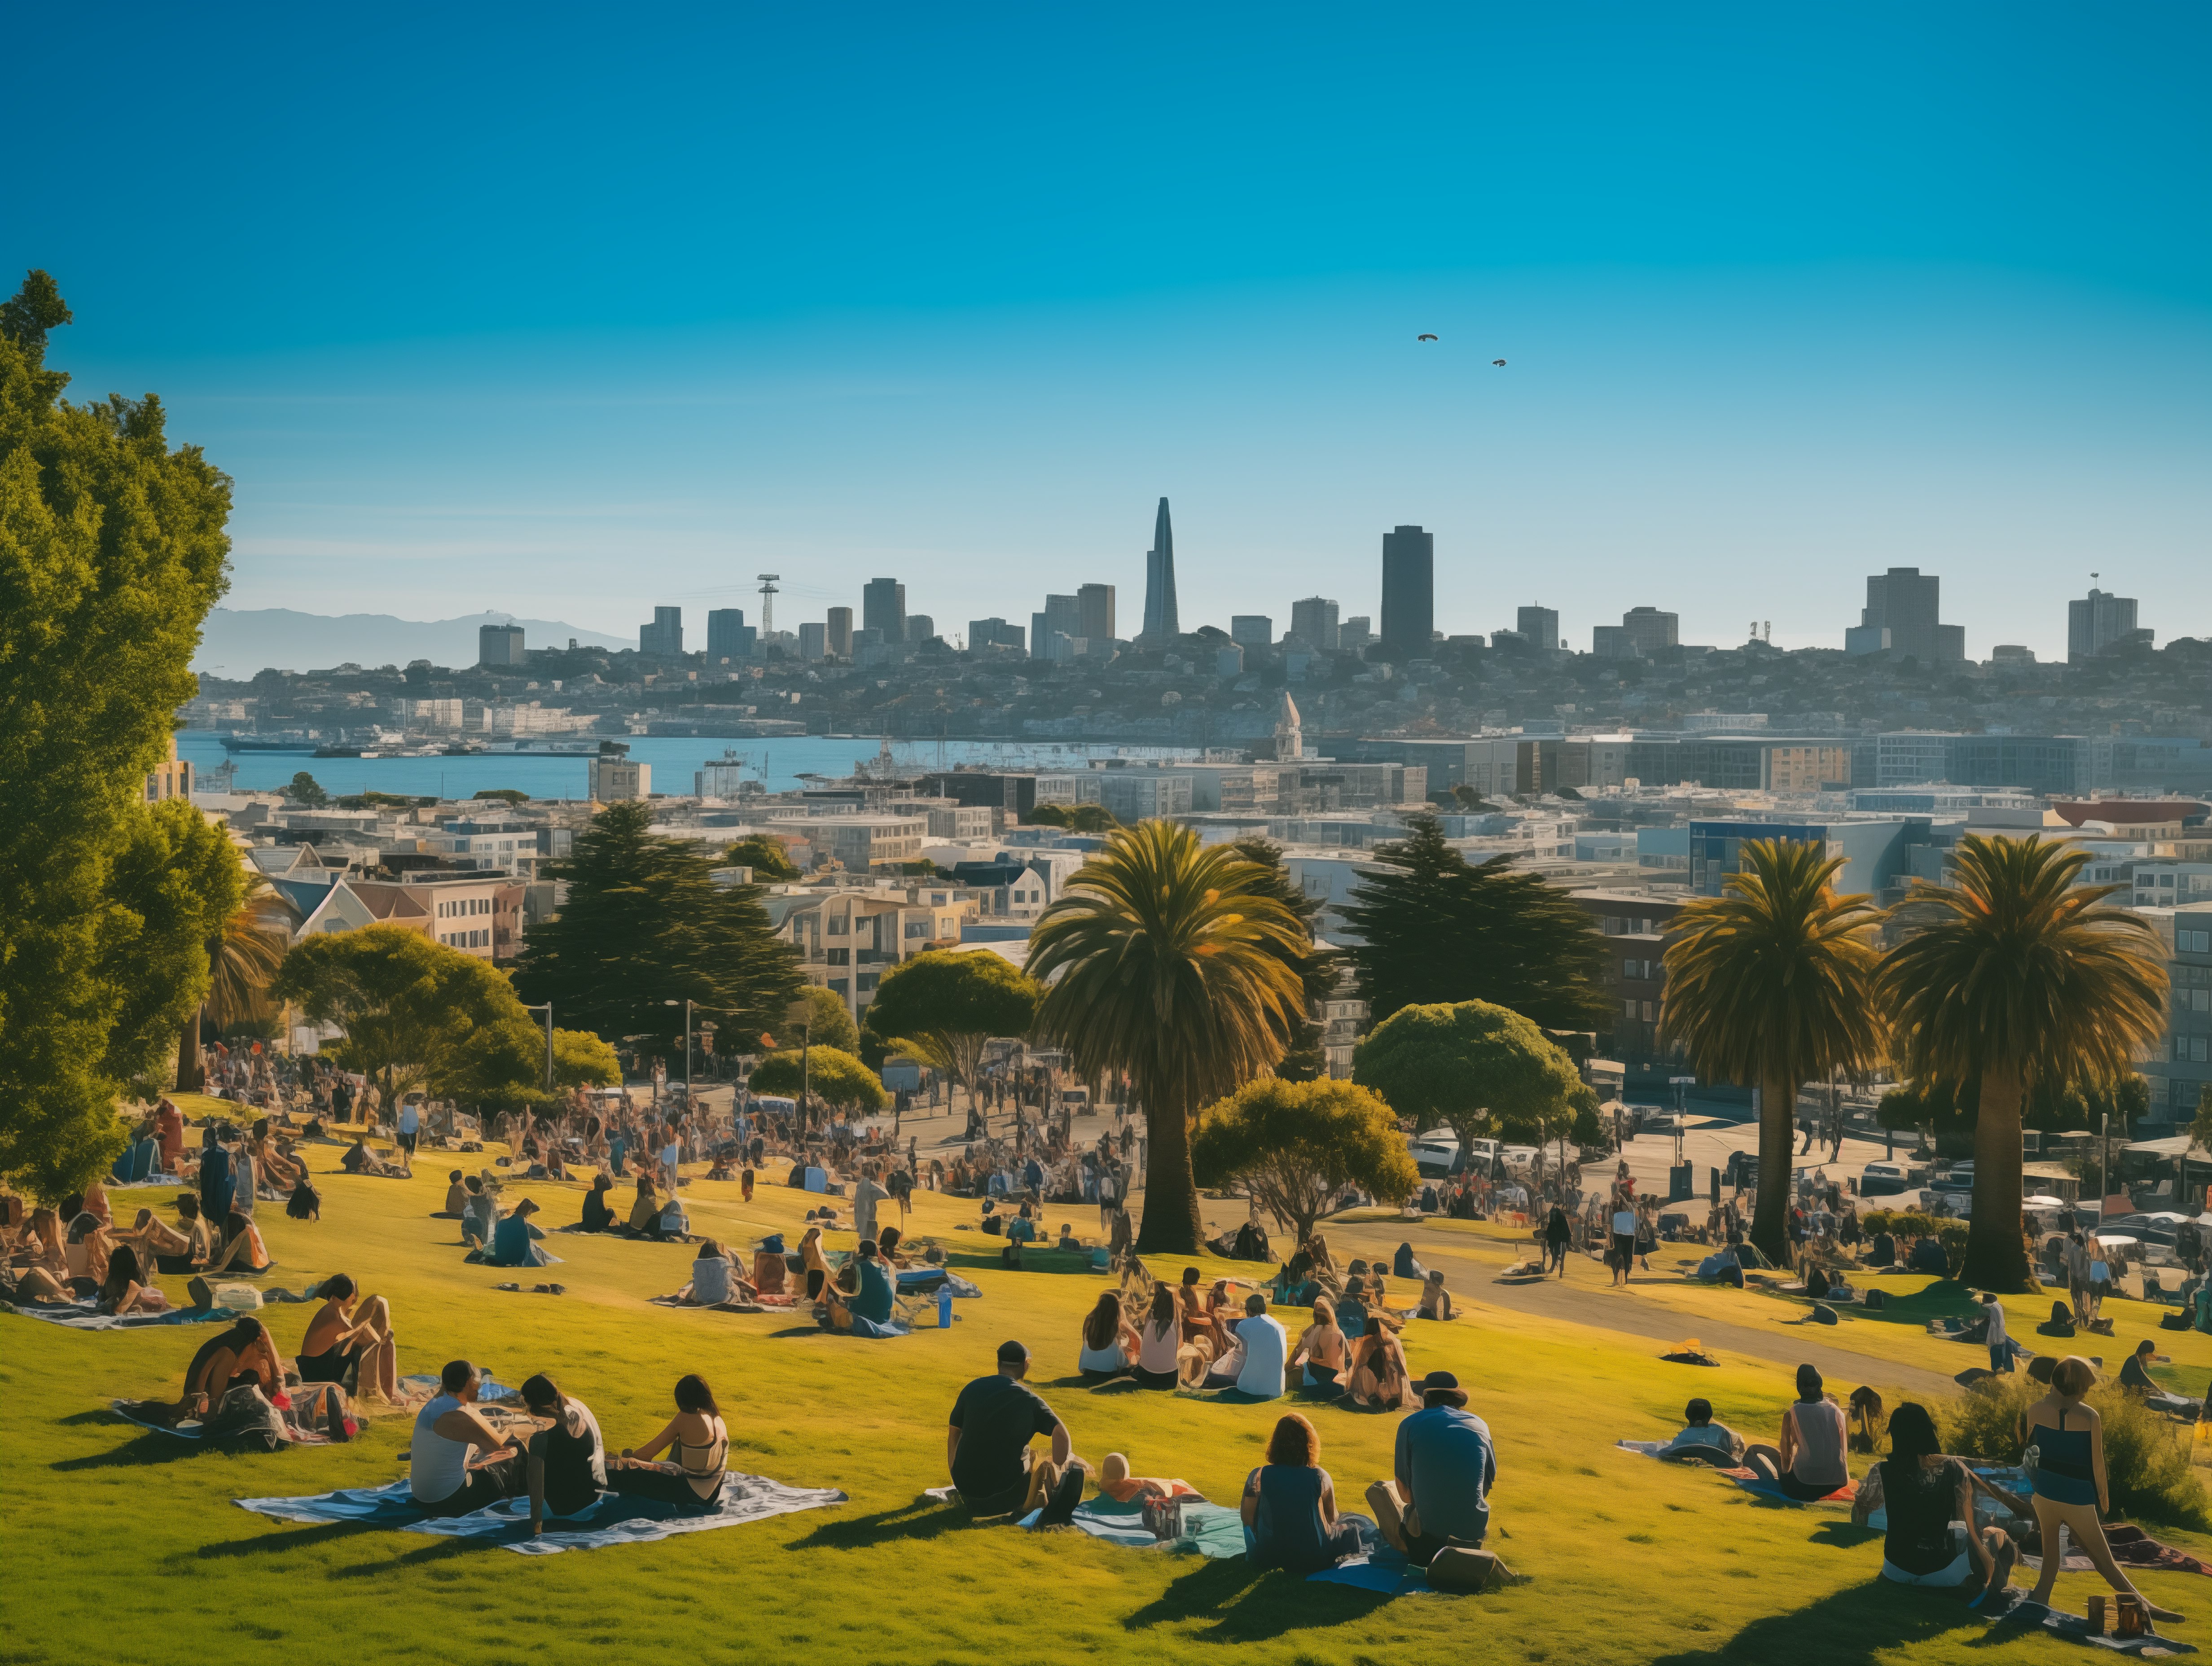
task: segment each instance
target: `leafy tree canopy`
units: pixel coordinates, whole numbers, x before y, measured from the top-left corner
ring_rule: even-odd
[[[474,800],[487,800],[504,802],[511,806],[518,806],[529,801],[529,794],[518,789],[509,788],[489,788],[479,790],[472,795]]]
[[[753,835],[731,843],[722,860],[729,865],[748,866],[752,870],[757,879],[772,881],[796,880],[800,874],[781,842],[765,835]]]
[[[307,808],[319,808],[327,806],[331,797],[309,772],[302,770],[295,773],[290,782],[283,789],[284,796]]]
[[[878,1036],[903,1038],[926,1049],[927,1059],[972,1091],[980,1080],[982,1053],[989,1039],[1025,1036],[1034,1021],[1040,992],[1034,981],[995,953],[931,951],[908,959],[884,974],[868,1012],[868,1027]]]
[[[721,886],[714,880],[711,859],[692,844],[651,833],[652,806],[636,800],[606,806],[575,842],[571,858],[544,871],[570,886],[561,914],[529,929],[516,973],[518,987],[532,1004],[551,1001],[556,1019],[617,1041],[635,1037],[663,1055],[680,1053],[684,1031],[684,998],[721,1028],[717,1042],[727,1051],[750,1051],[762,1031],[772,1031],[802,983],[792,947],[776,938],[754,886]]]
[[[1065,806],[1047,804],[1036,806],[1021,818],[1023,824],[1046,826],[1086,833],[1104,833],[1121,826],[1119,821],[1098,804]]]
[[[1380,1020],[1408,1006],[1479,1000],[1510,1008],[1546,1027],[1566,1030],[1603,1029],[1609,1025],[1612,1006],[1605,990],[1606,946],[1594,921],[1571,899],[1531,873],[1515,871],[1511,855],[1471,865],[1446,842],[1435,816],[1410,818],[1407,839],[1376,851],[1384,871],[1363,881],[1343,915],[1358,944],[1351,952],[1363,994]]]
[[[1419,1128],[1447,1124],[1462,1140],[1493,1135],[1503,1130],[1543,1130],[1571,1120],[1583,1083],[1565,1055],[1534,1023],[1504,1007],[1480,1001],[1405,1006],[1374,1029],[1356,1050],[1353,1079],[1379,1093],[1398,1114],[1413,1117]]]
[[[183,1027],[198,1023],[198,1011],[212,988],[211,948],[220,945],[246,894],[244,867],[223,829],[210,822],[185,800],[173,799],[151,806],[140,805],[125,819],[129,839],[110,874],[111,894],[140,924],[109,960],[106,977],[122,994],[106,1066],[110,1073],[144,1092],[164,1081]]]
[[[1308,939],[1302,952],[1285,947],[1279,952],[1299,978],[1304,998],[1304,1009],[1298,1016],[1291,1043],[1274,1074],[1290,1081],[1312,1081],[1327,1074],[1323,1025],[1314,1015],[1321,1003],[1337,996],[1346,959],[1339,951],[1316,945],[1312,940],[1314,924],[1322,905],[1296,885],[1283,863],[1281,848],[1256,835],[1232,842],[1233,849],[1266,871],[1265,891],[1302,922]]]
[[[554,1033],[554,1084],[561,1089],[580,1086],[620,1086],[623,1076],[615,1049],[592,1032],[556,1027]]]
[[[787,1018],[780,1015],[774,1020],[773,1040],[776,1049],[795,1051],[805,1046],[836,1048],[848,1052],[858,1052],[860,1036],[844,1000],[825,988],[810,985],[800,991],[793,1005],[805,1003],[809,1019],[803,1031],[789,1024]]]
[[[8,816],[0,822],[0,1168],[42,1196],[72,1191],[107,1164],[123,1140],[112,1108],[125,1079],[143,1069],[155,1015],[189,1010],[205,986],[206,964],[168,950],[185,933],[155,925],[142,964],[132,965],[132,947],[152,918],[118,894],[118,883],[152,884],[172,927],[196,909],[160,874],[176,833],[148,823],[143,782],[167,755],[173,713],[198,687],[188,666],[204,617],[225,588],[230,483],[193,447],[170,449],[158,398],[66,403],[67,375],[46,367],[47,336],[71,314],[49,275],[34,271],[0,311],[0,780],[9,783]]]
[[[878,1112],[888,1104],[888,1096],[878,1078],[859,1058],[840,1049],[812,1046],[807,1051],[805,1078],[813,1097],[838,1109],[865,1113]],[[802,1059],[797,1049],[780,1049],[766,1057],[753,1071],[750,1084],[754,1093],[795,1097],[801,1091]]]
[[[1204,1110],[1193,1142],[1193,1166],[1200,1184],[1221,1189],[1243,1189],[1304,1243],[1334,1197],[1347,1185],[1355,1185],[1386,1203],[1401,1202],[1419,1183],[1417,1170],[1391,1109],[1371,1091],[1350,1083],[1325,1079],[1300,1083],[1262,1078]]]

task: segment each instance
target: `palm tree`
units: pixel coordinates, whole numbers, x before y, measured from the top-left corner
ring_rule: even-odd
[[[1916,1081],[1978,1088],[1972,1218],[1962,1275],[1967,1281],[2003,1290],[2033,1289],[2021,1228],[2022,1101],[2039,1088],[2110,1087],[2128,1076],[2136,1058],[2162,1035],[2168,980],[2156,935],[2139,916],[2104,904],[2117,887],[2075,885],[2090,854],[2058,844],[1966,835],[1952,855],[1946,884],[1917,883],[1894,916],[1904,934],[1881,966],[1879,989],[1899,1039],[1899,1066]]]
[[[288,937],[268,923],[261,909],[275,897],[274,889],[262,874],[249,873],[240,906],[225,919],[220,933],[210,943],[210,986],[201,1006],[187,1019],[180,1042],[177,1081],[179,1091],[197,1091],[205,1084],[200,1037],[203,1018],[212,1018],[219,1029],[267,1012],[266,992],[289,946]]]
[[[1791,1170],[1794,1106],[1800,1085],[1838,1070],[1861,1073],[1881,1054],[1873,988],[1879,957],[1871,939],[1882,912],[1863,897],[1838,896],[1832,882],[1844,859],[1826,856],[1822,846],[1799,841],[1753,840],[1741,846],[1741,871],[1728,877],[1723,896],[1694,900],[1680,911],[1664,956],[1666,982],[1661,1022],[1664,1033],[1684,1043],[1698,1072],[1760,1088],[1759,1168],[1752,1240],[1771,1260],[1788,1261],[1786,1213]]]
[[[1037,1033],[1067,1049],[1078,1076],[1127,1071],[1143,1104],[1149,1129],[1146,1202],[1139,1250],[1186,1254],[1197,1249],[1202,1229],[1190,1158],[1190,1121],[1199,1109],[1270,1070],[1285,1055],[1304,1011],[1297,959],[1310,952],[1310,939],[1296,915],[1270,891],[1270,872],[1227,846],[1204,847],[1188,828],[1152,820],[1113,832],[1036,927],[1026,970],[1045,987],[1036,1020]]]

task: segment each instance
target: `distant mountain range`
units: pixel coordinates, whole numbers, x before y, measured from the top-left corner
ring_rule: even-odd
[[[498,611],[437,621],[412,621],[382,614],[321,616],[284,609],[241,610],[216,608],[207,618],[193,670],[234,680],[245,680],[269,667],[302,672],[352,662],[371,668],[388,664],[404,666],[411,660],[426,659],[441,666],[468,666],[477,662],[479,626],[489,623],[519,623],[525,629],[526,648],[565,647],[571,637],[582,644],[611,648],[635,647],[634,638],[612,636],[556,621],[522,619]]]

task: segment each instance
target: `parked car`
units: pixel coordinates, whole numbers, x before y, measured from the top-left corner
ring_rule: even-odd
[[[1408,1149],[1421,1178],[1431,1180],[1449,1178],[1460,1172],[1463,1163],[1462,1148],[1455,1140],[1425,1134],[1408,1140]]]
[[[1899,1163],[1875,1162],[1866,1164],[1860,1181],[1860,1195],[1867,1197],[1896,1195],[1905,1192],[1912,1186],[1913,1177],[1910,1165]]]

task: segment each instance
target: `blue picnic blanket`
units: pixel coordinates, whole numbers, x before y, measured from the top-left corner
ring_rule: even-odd
[[[125,1316],[99,1314],[95,1302],[86,1300],[64,1304],[0,1304],[0,1310],[70,1329],[88,1331],[98,1331],[231,1321],[235,1316],[228,1308],[180,1309],[152,1314],[136,1314]]]
[[[1369,1549],[1358,1555],[1345,1558],[1333,1566],[1306,1577],[1310,1582],[1334,1583],[1394,1596],[1413,1594],[1436,1594],[1423,1569],[1412,1566],[1388,1542],[1377,1539]]]
[[[848,1495],[841,1490],[796,1488],[756,1475],[726,1474],[716,1512],[688,1516],[657,1501],[602,1493],[587,1509],[566,1517],[548,1517],[543,1535],[531,1535],[527,1499],[509,1499],[462,1517],[428,1517],[404,1480],[377,1489],[345,1489],[320,1495],[234,1500],[242,1509],[283,1521],[320,1524],[343,1523],[476,1541],[530,1556],[649,1541],[848,1502]]]
[[[949,1286],[955,1298],[979,1298],[983,1294],[980,1287],[957,1274],[939,1268],[927,1267],[899,1269],[896,1274],[896,1291],[902,1295],[934,1294],[941,1287]]]
[[[1186,1533],[1176,1541],[1158,1541],[1141,1521],[1141,1505],[1099,1497],[1077,1507],[1071,1523],[1088,1535],[1133,1549],[1164,1547],[1182,1554],[1195,1553],[1207,1559],[1227,1560],[1245,1554],[1244,1524],[1237,1511],[1194,1499],[1184,1499],[1182,1508]],[[1024,1518],[1023,1526],[1033,1526],[1041,1511]]]

